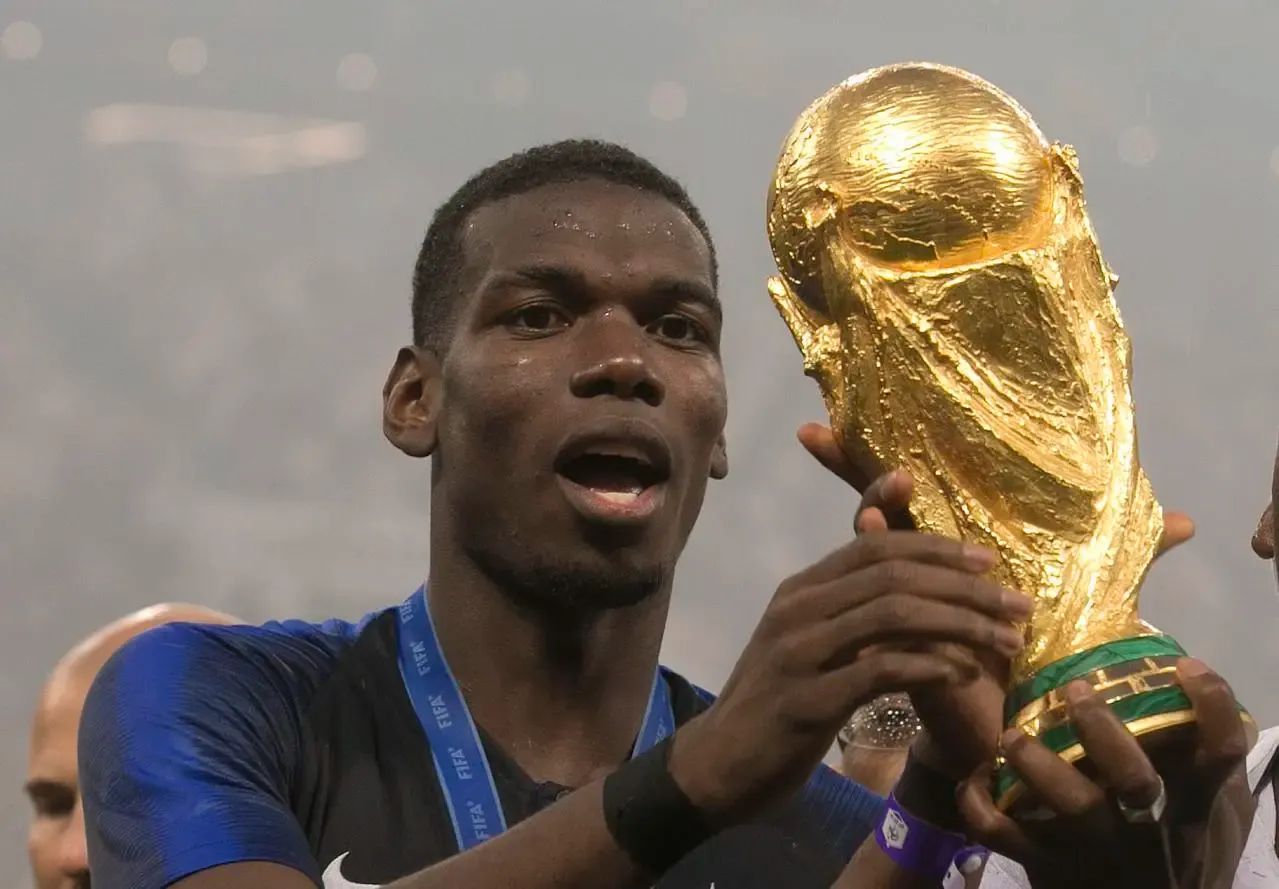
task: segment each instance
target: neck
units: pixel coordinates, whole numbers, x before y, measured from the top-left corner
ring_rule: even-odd
[[[580,614],[548,614],[519,607],[465,557],[452,559],[433,553],[428,590],[429,607],[444,655],[476,723],[537,782],[550,781],[569,787],[582,786],[614,768],[629,756],[650,696],[669,604],[668,589],[630,608]]]

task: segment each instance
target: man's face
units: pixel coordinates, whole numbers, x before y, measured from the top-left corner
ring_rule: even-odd
[[[708,478],[726,472],[722,440],[727,404],[719,347],[721,325],[708,245],[691,220],[662,197],[599,179],[548,185],[480,208],[468,224],[454,338],[443,359],[435,456],[434,521],[445,511],[453,535],[474,561],[512,595],[543,598],[542,605],[589,610],[630,605],[665,587],[699,512]]]
[[[68,889],[89,884],[84,820],[78,786],[76,745],[79,719],[90,680],[70,674],[54,677],[42,695],[32,732],[26,791],[33,809],[28,841],[29,854],[37,889]]]

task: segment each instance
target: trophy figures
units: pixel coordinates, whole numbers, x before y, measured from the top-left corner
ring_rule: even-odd
[[[1117,280],[1103,260],[1086,209],[1075,153],[1067,146],[1049,144],[1027,112],[1008,95],[968,72],[928,63],[876,68],[837,85],[805,110],[786,139],[769,192],[768,231],[779,274],[767,287],[803,354],[805,371],[819,382],[840,446],[869,475],[904,468],[916,482],[911,514],[919,530],[985,545],[1000,553],[992,578],[1037,600],[1007,696],[1005,720],[1039,739],[1069,762],[1084,758],[1066,713],[1063,686],[1079,678],[1090,683],[1144,744],[1194,720],[1189,703],[1176,684],[1175,665],[1184,649],[1138,617],[1138,591],[1162,539],[1163,514],[1139,462],[1130,383],[1130,347],[1112,292]],[[1003,809],[1016,808],[1025,788],[1006,765],[997,772],[996,798]]]

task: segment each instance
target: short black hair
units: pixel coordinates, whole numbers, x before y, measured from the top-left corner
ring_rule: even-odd
[[[413,275],[412,316],[414,345],[446,351],[454,317],[457,280],[463,259],[463,234],[469,217],[481,207],[549,184],[596,178],[660,195],[682,211],[702,234],[709,249],[713,284],[717,287],[718,271],[714,245],[707,224],[681,184],[647,160],[621,145],[599,140],[575,139],[537,146],[512,155],[478,172],[435,211],[424,238]]]

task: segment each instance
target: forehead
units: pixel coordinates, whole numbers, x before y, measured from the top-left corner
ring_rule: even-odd
[[[648,278],[691,278],[701,281],[710,290],[712,275],[709,245],[695,225],[678,207],[660,195],[597,178],[545,185],[489,204],[476,211],[469,220],[464,239],[468,264],[481,274],[488,269],[542,265],[569,266],[590,275]]]
[[[66,677],[61,679],[55,678],[44,691],[39,701],[32,726],[28,770],[28,778],[74,783],[76,772],[76,745],[79,722],[87,690],[87,683],[79,681],[78,677]]]

